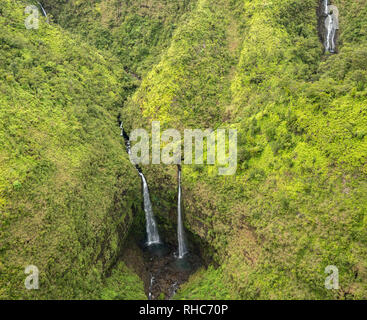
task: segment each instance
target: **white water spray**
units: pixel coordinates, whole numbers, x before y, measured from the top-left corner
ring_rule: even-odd
[[[177,211],[178,215],[178,228],[177,232],[178,236],[178,259],[182,259],[187,252],[187,247],[185,241],[184,229],[183,226],[182,211],[181,196],[182,198],[181,185],[181,169],[179,166],[178,173],[178,207]]]

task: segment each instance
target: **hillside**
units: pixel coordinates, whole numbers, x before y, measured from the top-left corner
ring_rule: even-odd
[[[140,79],[154,64],[158,62],[160,53],[168,48],[174,30],[185,21],[185,14],[191,10],[196,1],[192,0],[172,0],[168,1],[156,0],[147,1],[143,0],[128,1],[124,0],[99,0],[81,1],[73,0],[67,1],[43,0],[43,4],[47,11],[52,14],[56,23],[75,34],[80,34],[84,40],[95,46],[100,50],[112,52],[121,62],[125,70]]]
[[[340,11],[336,53],[324,51],[323,0],[171,0],[139,0],[41,1],[51,20],[48,25],[43,17],[38,30],[24,29],[24,1],[0,0],[0,226],[0,299],[145,299],[150,281],[140,246],[145,230],[142,190],[139,175],[130,160],[118,127],[118,119],[122,119],[127,134],[138,128],[151,129],[152,121],[160,121],[161,129],[236,129],[238,133],[236,175],[218,176],[219,165],[182,165],[182,184],[184,223],[191,250],[202,257],[203,264],[177,292],[174,299],[367,299],[367,179],[367,0],[329,0]],[[160,164],[140,166],[147,180],[159,231],[170,247],[177,246],[177,166]],[[24,291],[24,267],[31,264],[39,266],[42,291]],[[339,269],[339,290],[325,289],[325,267],[333,265]]]
[[[22,3],[2,0],[0,4],[0,65],[1,71],[0,92],[0,152],[0,223],[1,227],[0,246],[0,298],[14,299],[25,298],[69,299],[74,298],[100,298],[105,289],[126,297],[144,298],[143,286],[140,279],[122,265],[118,267],[120,280],[109,285],[104,283],[105,276],[117,261],[118,255],[129,226],[140,207],[141,200],[139,179],[127,156],[124,152],[117,121],[118,110],[129,92],[131,81],[115,59],[101,56],[96,50],[71,38],[68,33],[55,26],[41,23],[38,30],[25,30]],[[24,290],[24,268],[28,265],[36,265],[40,271],[40,292]],[[132,282],[134,290],[126,289],[126,285]]]
[[[365,22],[367,18],[366,2],[334,1],[340,12],[339,54],[324,54],[318,34],[318,1],[228,1],[215,2],[202,0],[186,25],[178,29],[169,48],[159,64],[152,69],[128,104],[127,114],[134,114],[140,107],[148,128],[151,120],[159,120],[163,128],[236,128],[238,132],[238,168],[236,176],[222,177],[215,175],[216,169],[209,166],[184,166],[183,171],[186,218],[186,227],[208,247],[220,267],[200,271],[185,286],[176,298],[232,298],[236,299],[347,298],[357,299],[366,297],[366,201],[363,195],[366,191],[366,72],[367,60]],[[167,198],[166,202],[159,200],[155,205],[162,208],[158,212],[168,212],[167,204],[172,202],[166,191],[174,187],[175,175],[168,168],[155,166],[151,170],[151,179],[155,176],[154,192],[158,199]],[[340,273],[340,290],[326,290],[324,286],[325,275],[324,270],[327,265],[337,265]],[[161,181],[171,176],[171,184],[162,190]]]

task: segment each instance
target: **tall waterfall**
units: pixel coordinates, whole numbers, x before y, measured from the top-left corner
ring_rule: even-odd
[[[178,170],[178,205],[177,209],[178,217],[178,225],[177,229],[178,239],[178,258],[182,260],[183,256],[187,253],[187,247],[185,242],[185,238],[183,225],[182,210],[182,205],[181,200],[182,196],[181,185],[181,169],[179,165]]]
[[[160,239],[157,226],[152,208],[148,186],[145,177],[141,171],[138,167],[136,167],[139,174],[142,180],[143,186],[144,209],[145,213],[146,221],[147,243],[148,246],[160,243]],[[129,154],[131,153],[130,144],[129,138],[124,130],[123,126],[123,122],[121,120],[120,126],[121,132],[121,136],[124,138],[127,152]]]
[[[154,216],[151,203],[148,186],[145,178],[143,174],[139,171],[138,171],[143,183],[143,188],[144,208],[146,220],[147,244],[149,245],[156,244],[160,243],[160,239],[156,222]]]

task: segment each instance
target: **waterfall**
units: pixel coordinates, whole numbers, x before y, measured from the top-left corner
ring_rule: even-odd
[[[143,174],[139,170],[138,172],[141,177],[143,184],[143,188],[144,208],[146,220],[147,243],[149,245],[156,244],[160,243],[160,239],[159,237],[157,225],[155,221],[151,202],[147,183],[145,178]]]
[[[326,51],[333,52],[334,52],[334,41],[335,31],[333,28],[333,19],[332,15],[328,15],[326,22],[327,28],[327,32],[326,47]]]
[[[47,23],[49,23],[48,17],[46,12],[44,8],[40,2],[38,0],[37,2],[38,4],[41,9],[44,16],[46,17]]]
[[[333,5],[329,5],[329,1],[328,0],[324,0],[324,12],[326,16],[325,23],[326,32],[325,49],[327,52],[334,53],[336,52],[335,38],[336,36],[336,30],[339,29],[338,17],[339,13],[337,7]]]
[[[154,216],[152,208],[148,186],[145,177],[139,168],[136,166],[138,172],[142,180],[143,186],[144,209],[145,213],[146,221],[147,243],[148,246],[160,243],[160,239],[156,222]],[[124,130],[123,126],[123,122],[121,120],[120,127],[121,131],[121,135],[124,139],[127,153],[130,154],[131,152],[129,137]]]
[[[328,14],[328,0],[324,0],[324,12],[327,16]]]
[[[182,195],[181,186],[181,169],[182,168],[178,167],[178,205],[177,209],[178,217],[178,225],[177,229],[178,239],[178,248],[179,246],[178,257],[180,259],[184,258],[183,257],[187,252],[187,247],[185,242],[185,238],[183,225],[182,212],[182,206],[181,199]]]

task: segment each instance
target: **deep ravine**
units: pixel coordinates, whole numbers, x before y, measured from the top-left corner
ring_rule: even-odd
[[[177,181],[178,185],[177,190],[177,244],[170,243],[162,240],[158,232],[159,227],[154,216],[152,204],[150,198],[148,183],[140,167],[136,165],[137,171],[142,181],[142,192],[144,201],[143,206],[145,214],[146,229],[146,235],[144,239],[136,239],[137,243],[134,250],[139,250],[143,256],[145,275],[140,275],[145,283],[148,300],[165,299],[172,299],[181,285],[188,280],[189,276],[202,265],[201,259],[193,250],[189,250],[189,246],[185,234],[183,221],[181,175],[181,167],[178,166],[177,175]],[[121,135],[124,139],[126,151],[130,156],[131,148],[129,137],[124,130],[122,121],[119,121],[121,131]]]

